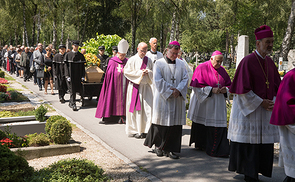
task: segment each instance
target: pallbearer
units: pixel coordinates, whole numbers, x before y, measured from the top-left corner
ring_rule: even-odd
[[[126,56],[129,46],[128,42],[123,38],[118,45],[118,52],[116,56],[112,57],[109,61],[107,69],[105,73],[105,77],[101,91],[98,103],[96,112],[95,117],[102,118],[101,125],[109,122],[116,122],[123,123],[125,119],[126,113],[126,94],[127,90],[128,82],[124,75],[124,66],[126,65],[128,58],[127,60]]]
[[[64,69],[65,65],[64,61],[66,52],[66,46],[64,45],[59,45],[59,53],[54,56],[53,61],[53,73],[54,75],[55,87],[58,91],[59,96],[59,100],[61,103],[65,103],[64,96],[67,90],[67,86],[66,82],[65,73]]]
[[[205,150],[209,156],[220,157],[228,157],[229,153],[229,142],[227,139],[227,121],[226,100],[229,95],[228,92],[228,88],[231,84],[230,78],[225,69],[221,65],[223,60],[223,56],[221,52],[215,51],[212,55],[210,60],[197,66],[192,79],[191,85],[193,90],[187,117],[193,121],[192,124],[190,141],[189,145],[195,142],[195,148]]]
[[[73,41],[72,46],[72,51],[68,52],[65,56],[65,76],[67,80],[68,86],[70,92],[70,96],[69,107],[73,108],[73,112],[78,110],[76,104],[76,92],[81,93],[82,89],[82,83],[80,83],[84,80],[85,76],[85,63],[86,63],[84,55],[82,54],[78,51],[79,45],[79,41]]]
[[[272,176],[274,143],[279,141],[279,135],[277,126],[272,125],[269,123],[276,96],[280,82],[280,77],[277,68],[272,60],[266,55],[272,52],[274,38],[273,37],[273,33],[270,27],[264,24],[255,30],[256,42],[256,50],[241,61],[236,71],[230,90],[234,95],[228,131],[228,139],[230,139],[230,153],[229,170],[244,174],[246,181],[258,181],[258,173],[268,177]]]
[[[180,153],[181,148],[182,126],[186,124],[186,114],[185,112],[186,108],[185,104],[186,98],[188,80],[189,80],[186,68],[183,62],[177,58],[180,48],[180,44],[176,41],[172,41],[167,48],[167,55],[163,58],[156,61],[153,70],[153,85],[154,87],[153,110],[152,124],[146,138],[145,143],[143,144],[151,148],[154,144],[156,148],[155,151],[158,157],[165,155],[177,160],[180,157],[175,153]]]

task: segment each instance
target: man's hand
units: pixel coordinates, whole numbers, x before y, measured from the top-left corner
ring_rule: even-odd
[[[83,77],[81,79],[83,83],[85,80],[85,78]]]
[[[227,93],[227,91],[226,87],[222,87],[220,90],[220,93],[225,94],[223,93]]]
[[[145,69],[141,70],[143,71],[143,75],[144,75],[148,74],[148,70]]]
[[[67,81],[70,82],[71,80],[70,76],[69,78],[68,76]]]
[[[53,68],[50,67],[48,67],[48,71],[49,71]]]
[[[218,88],[213,88],[212,91],[212,93],[217,94],[221,93],[220,92],[220,89]]]
[[[267,99],[263,99],[263,103],[262,101],[261,106],[265,109],[269,111],[272,111],[274,106],[274,102],[271,100]]]
[[[180,92],[175,88],[171,88],[172,91],[173,89],[173,93],[172,94],[174,98],[177,98],[180,94]]]

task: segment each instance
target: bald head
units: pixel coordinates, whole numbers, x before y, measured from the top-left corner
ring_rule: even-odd
[[[139,57],[142,58],[146,55],[148,47],[146,43],[142,42],[140,44],[139,42],[137,49]]]

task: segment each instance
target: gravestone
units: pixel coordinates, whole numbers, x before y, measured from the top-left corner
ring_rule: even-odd
[[[286,71],[289,71],[293,69],[294,67],[295,69],[295,49],[293,49],[289,51],[288,56],[288,60],[287,67]]]
[[[246,35],[241,35],[240,37],[239,35],[238,42],[237,57],[236,64],[236,68],[237,68],[240,62],[243,58],[249,54],[249,37]]]

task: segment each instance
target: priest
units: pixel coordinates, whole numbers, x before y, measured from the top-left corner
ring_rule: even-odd
[[[167,48],[167,55],[163,58],[156,61],[153,70],[153,83],[154,87],[153,110],[152,124],[147,135],[144,145],[151,148],[155,144],[155,154],[160,157],[166,155],[173,159],[177,159],[180,157],[176,153],[180,153],[181,149],[182,129],[182,125],[186,125],[186,109],[185,102],[187,101],[186,97],[188,80],[189,80],[186,68],[183,62],[176,58],[180,49],[180,44],[176,41],[172,41]]]
[[[191,131],[190,141],[189,145],[195,142],[195,148],[206,151],[207,155],[215,157],[228,157],[229,153],[229,142],[227,138],[227,120],[226,99],[229,97],[228,88],[231,84],[231,80],[225,69],[221,65],[224,57],[220,51],[214,51],[210,60],[197,66],[197,67],[192,78],[191,86],[193,87],[192,97],[191,98],[187,117],[193,121]]]
[[[230,150],[229,171],[234,171],[245,175],[245,181],[259,181],[258,177],[258,173],[268,177],[272,176],[273,161],[274,143],[279,141],[279,136],[278,127],[270,124],[270,119],[276,96],[280,82],[280,77],[277,68],[271,58],[266,55],[272,52],[274,38],[273,37],[273,33],[270,27],[264,24],[255,30],[256,44],[256,50],[241,61],[237,69],[231,86],[229,91],[234,95],[228,131],[228,139],[230,139]]]
[[[64,45],[59,45],[58,50],[59,48],[59,53],[54,56],[53,61],[53,72],[55,84],[55,87],[58,91],[59,96],[59,100],[61,103],[65,103],[65,101],[64,97],[67,90],[67,86],[64,69],[65,65],[64,61],[66,52],[66,46]]]
[[[79,41],[73,41],[72,46],[72,51],[68,52],[65,56],[65,66],[64,64],[65,77],[67,80],[68,86],[70,93],[70,97],[69,106],[73,111],[77,111],[78,110],[76,104],[76,92],[81,93],[82,89],[82,83],[80,83],[84,80],[85,76],[85,63],[86,63],[84,55],[82,54],[78,51],[79,47]]]
[[[102,118],[102,121],[100,121],[100,124],[106,124],[112,122],[124,123],[125,118],[126,114],[126,94],[127,90],[128,82],[124,75],[124,68],[128,60],[126,56],[129,46],[128,42],[123,38],[118,45],[118,52],[116,56],[112,57],[109,61],[102,87],[97,106],[95,117],[98,118]]]
[[[146,56],[150,58],[154,64],[157,60],[158,60],[162,58],[163,58],[163,54],[161,52],[157,51],[157,39],[153,37],[153,38],[150,39],[149,43],[151,48],[150,51],[147,52]]]
[[[295,67],[285,75],[281,83],[278,91],[271,118],[270,123],[278,126],[279,130],[280,138],[280,149],[279,166],[284,167],[285,173],[287,176],[283,182],[295,182]]]
[[[126,134],[130,137],[141,138],[145,138],[151,124],[152,115],[153,97],[152,86],[153,74],[152,70],[153,68],[153,64],[151,60],[146,56],[147,49],[148,47],[146,43],[142,42],[138,44],[137,50],[137,54],[131,57],[128,61],[124,69],[124,75],[129,81],[127,92],[126,109]]]

